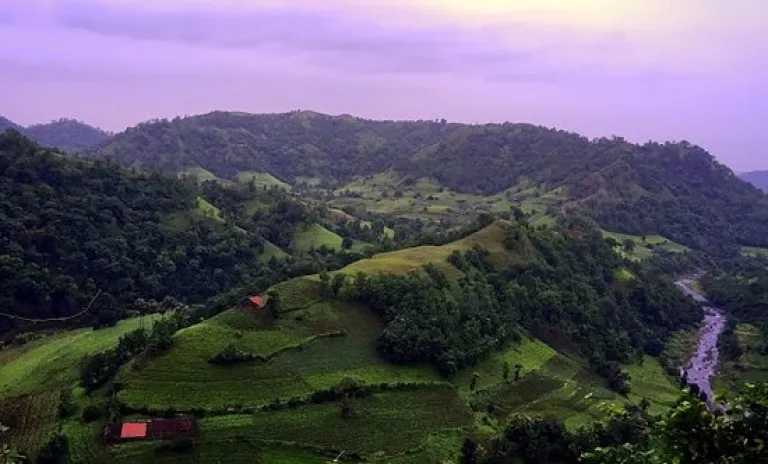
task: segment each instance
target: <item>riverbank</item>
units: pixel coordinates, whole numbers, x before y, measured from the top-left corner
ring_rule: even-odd
[[[702,306],[704,317],[699,331],[697,348],[694,354],[686,366],[682,368],[684,377],[689,384],[696,385],[699,391],[706,395],[707,401],[711,404],[714,398],[712,384],[720,359],[718,347],[718,339],[725,326],[726,318],[722,310],[709,305],[706,297],[699,292],[695,285],[696,277],[678,279],[674,284],[695,301]]]

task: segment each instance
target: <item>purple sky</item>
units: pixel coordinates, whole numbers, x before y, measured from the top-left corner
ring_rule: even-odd
[[[1,0],[0,7],[0,114],[25,125],[67,115],[115,131],[149,118],[202,113],[213,109],[270,112],[309,109],[334,114],[348,113],[372,118],[445,119],[464,122],[515,121],[555,126],[594,136],[618,134],[635,141],[686,139],[701,145],[736,170],[768,168],[768,129],[768,4],[761,0],[247,0]]]

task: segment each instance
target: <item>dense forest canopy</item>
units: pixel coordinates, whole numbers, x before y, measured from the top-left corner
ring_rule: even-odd
[[[25,128],[5,118],[0,115],[0,135],[8,129],[14,129],[34,140],[40,145],[70,152],[74,152],[94,147],[105,142],[112,134],[101,129],[89,125],[81,121],[69,118],[61,118],[48,123],[31,125]]]
[[[693,327],[701,320],[701,310],[671,284],[622,259],[614,252],[612,244],[601,237],[600,232],[585,221],[570,221],[557,229],[536,229],[523,221],[508,225],[505,247],[525,257],[512,267],[500,268],[489,262],[488,252],[479,247],[464,253],[455,251],[448,261],[463,274],[455,285],[435,266],[426,266],[423,271],[400,276],[359,274],[340,293],[348,298],[366,303],[380,314],[386,325],[377,342],[378,350],[393,362],[431,362],[446,376],[467,367],[519,337],[519,327],[569,352],[577,352],[588,360],[593,370],[604,377],[611,388],[626,394],[626,377],[621,373],[620,364],[639,360],[643,354],[659,355],[665,341],[673,331]],[[326,286],[333,282],[325,278]]]
[[[266,171],[289,183],[304,175],[339,185],[354,178],[392,170],[415,178],[427,176],[456,191],[483,194],[496,193],[522,183],[550,189],[561,187],[567,192],[567,201],[560,205],[560,213],[574,211],[588,214],[607,229],[641,235],[660,234],[691,247],[712,248],[731,244],[768,246],[768,200],[762,192],[741,180],[703,149],[685,142],[633,144],[619,138],[591,140],[565,131],[518,123],[470,125],[431,121],[374,121],[346,116],[333,117],[307,111],[278,114],[254,114],[215,112],[205,115],[144,123],[114,137],[90,155],[110,158],[124,165],[151,167],[174,173],[200,166],[222,178],[232,179],[241,171]]]
[[[12,129],[0,137],[0,228],[3,232],[0,248],[0,307],[4,313],[33,319],[69,317],[78,314],[98,292],[102,292],[90,311],[72,322],[107,324],[125,316],[138,298],[160,300],[169,295],[187,302],[197,302],[245,284],[261,290],[280,280],[328,268],[339,268],[360,256],[328,249],[307,252],[299,257],[261,263],[259,257],[266,237],[275,239],[314,218],[310,210],[278,189],[262,189],[246,186],[228,193],[215,183],[199,187],[156,172],[133,172],[102,160],[94,161],[68,157],[42,148]],[[201,192],[221,200],[224,218],[211,218],[194,213]],[[231,197],[265,205],[258,214],[247,216]],[[1,317],[0,333],[12,330],[18,325],[15,319]]]

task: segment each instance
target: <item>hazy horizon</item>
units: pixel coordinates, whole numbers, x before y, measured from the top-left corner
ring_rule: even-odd
[[[164,0],[159,2],[76,0],[10,0],[0,6],[0,40],[15,46],[0,49],[0,84],[5,89],[0,105],[0,114],[23,126],[68,116],[114,132],[150,119],[200,114],[216,110],[277,113],[299,109],[377,119],[441,119],[463,123],[525,122],[568,130],[590,137],[618,135],[635,142],[685,140],[703,147],[737,172],[768,168],[768,157],[763,153],[768,134],[763,128],[768,97],[768,8],[756,0],[682,0],[671,5],[664,1],[600,0],[478,0],[470,5],[460,0],[369,0],[363,4],[349,0],[305,1],[262,1]]]

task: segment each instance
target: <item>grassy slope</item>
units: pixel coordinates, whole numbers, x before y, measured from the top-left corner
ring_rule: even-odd
[[[12,427],[5,439],[21,450],[32,452],[40,447],[52,431],[58,405],[60,388],[73,386],[79,377],[79,364],[84,356],[104,351],[115,346],[119,336],[142,326],[151,326],[152,320],[160,316],[147,316],[143,321],[139,318],[122,321],[112,328],[98,330],[84,329],[60,333],[17,347],[0,350],[0,421]]]
[[[292,244],[293,248],[299,251],[306,251],[312,247],[317,248],[324,245],[334,249],[341,249],[342,237],[335,233],[318,224],[313,224],[304,228],[300,228],[295,232]]]
[[[747,256],[755,257],[768,256],[768,248],[748,247],[741,247],[741,251],[742,255]]]
[[[735,331],[743,353],[738,359],[724,362],[720,368],[714,384],[716,394],[722,394],[729,393],[739,388],[746,382],[751,382],[755,383],[768,381],[768,355],[760,354],[761,337],[759,328],[751,324],[739,323]]]
[[[508,253],[502,243],[505,233],[505,223],[498,222],[486,228],[461,240],[442,246],[423,246],[379,254],[369,259],[360,260],[338,271],[346,274],[367,273],[384,273],[403,274],[420,269],[423,265],[430,263],[434,264],[447,274],[456,276],[459,271],[447,262],[448,256],[454,251],[466,251],[477,245],[486,248],[490,253],[491,260],[500,265],[506,265],[519,258]]]
[[[373,346],[381,324],[366,308],[322,299],[316,278],[310,276],[291,280],[273,287],[280,293],[285,314],[276,321],[265,314],[233,309],[177,334],[175,347],[169,354],[154,361],[141,372],[125,367],[118,378],[126,387],[120,394],[121,400],[133,406],[174,407],[181,410],[197,407],[219,410],[237,406],[256,406],[329,387],[350,376],[362,379],[368,384],[399,382],[429,382],[441,380],[431,368],[424,366],[393,366],[379,357]],[[574,427],[602,417],[601,402],[620,404],[625,400],[605,389],[587,369],[583,361],[558,352],[538,340],[527,339],[483,361],[473,369],[462,372],[452,381],[459,395],[467,400],[487,390],[500,395],[496,418],[502,420],[512,412],[559,415]],[[346,435],[302,432],[303,422],[328,421],[325,427],[346,430],[344,421],[339,425],[337,405],[300,406],[297,410],[256,414],[268,425],[253,429],[251,416],[229,415],[203,422],[202,455],[214,457],[226,447],[218,437],[246,434],[257,445],[260,439],[289,440],[293,437],[306,437],[314,445],[332,449],[346,449],[351,445]],[[445,428],[456,424],[428,418],[430,413],[409,406],[408,412],[399,408],[399,401],[413,401],[410,392],[400,392],[403,398],[387,397],[391,409],[385,416],[394,421],[401,416],[406,423],[430,423],[429,428],[422,425],[417,438],[412,438],[413,429],[401,424],[385,435],[375,413],[362,414],[353,431],[360,436],[377,435],[379,440],[392,440],[382,450],[387,461],[414,462],[433,455],[453,457],[460,441]],[[466,250],[479,243],[489,249],[492,258],[500,263],[521,258],[510,255],[501,245],[505,224],[500,222],[457,242],[441,247],[422,247],[378,255],[369,260],[354,263],[340,272],[408,272],[428,262],[450,267],[444,260],[453,249]],[[633,401],[647,396],[656,409],[667,405],[674,394],[675,385],[665,374],[655,359],[647,358],[642,366],[627,366],[632,376]],[[234,343],[238,348],[265,354],[304,342],[304,349],[284,351],[267,364],[255,363],[222,368],[208,364],[207,359],[229,343]],[[507,383],[502,380],[503,363],[522,363],[522,379],[517,383]],[[311,336],[339,329],[348,331],[344,337],[309,340]],[[473,371],[480,374],[479,393],[470,393],[468,386]],[[413,456],[394,458],[393,454],[418,446]],[[372,451],[363,439],[353,441],[364,452]],[[206,427],[216,428],[216,434],[206,435]],[[312,430],[326,431],[319,423]],[[425,389],[433,396],[435,386]]]
[[[619,233],[615,232],[603,231],[604,238],[612,238],[620,244],[617,250],[623,254],[627,254],[623,250],[623,245],[626,240],[632,240],[635,244],[635,249],[630,258],[641,260],[649,258],[653,253],[655,249],[661,249],[672,252],[684,252],[689,250],[683,245],[679,244],[659,235],[651,235],[644,238],[642,236]]]
[[[177,175],[180,177],[185,175],[196,176],[199,182],[212,181],[216,181],[224,183],[229,182],[220,178],[211,172],[203,168],[197,167],[195,168],[190,168],[186,170],[182,171]]]
[[[173,350],[138,370],[127,364],[116,377],[123,386],[118,398],[129,406],[184,410],[199,408],[225,413],[202,420],[196,455],[186,456],[156,454],[157,443],[130,444],[107,449],[98,444],[98,428],[75,421],[64,423],[78,460],[107,459],[119,462],[177,462],[181,458],[189,462],[252,462],[257,455],[265,462],[324,462],[338,450],[359,451],[372,460],[387,462],[438,462],[455,460],[464,433],[455,427],[473,427],[467,407],[488,396],[498,407],[487,420],[501,426],[511,412],[560,416],[572,428],[603,417],[601,403],[621,404],[624,399],[605,389],[581,359],[557,351],[537,339],[527,338],[454,377],[453,388],[430,383],[443,380],[428,366],[395,366],[378,357],[374,342],[382,326],[367,308],[322,298],[316,276],[292,279],[273,288],[280,293],[284,314],[276,321],[266,313],[234,308],[177,333]],[[441,247],[422,247],[384,254],[350,265],[341,272],[408,272],[430,261],[448,270],[445,259],[452,250],[465,250],[479,244],[489,249],[491,258],[500,265],[526,257],[511,255],[501,244],[507,224],[500,221],[464,239]],[[254,416],[227,412],[229,408],[254,407],[331,387],[346,377],[356,377],[371,385],[396,382],[428,383],[420,389],[378,394],[359,402],[354,420],[340,420],[337,403],[304,406],[275,412],[259,412]],[[657,410],[674,398],[675,386],[653,358],[647,358],[642,366],[628,366],[633,391],[630,400],[648,397]],[[209,358],[231,343],[240,349],[265,354],[278,352],[271,362],[219,367],[207,363]],[[504,362],[523,365],[519,382],[505,382],[502,376]],[[14,358],[48,359],[44,352],[57,352],[56,337],[37,343],[47,350],[36,355],[17,353]],[[50,411],[57,400],[49,395],[30,405],[31,409]],[[473,371],[481,375],[476,392],[470,392],[469,384]],[[347,331],[344,337],[314,338],[338,330]],[[42,377],[30,377],[41,386]],[[79,332],[72,332],[67,338],[76,338]],[[130,320],[120,325],[126,331]],[[280,350],[300,345],[301,349]]]
[[[388,171],[364,178],[360,178],[334,191],[337,197],[330,202],[331,206],[338,208],[349,205],[380,213],[386,213],[426,219],[459,219],[473,216],[484,210],[497,213],[509,211],[512,204],[520,207],[532,216],[536,224],[549,224],[554,219],[546,214],[549,206],[555,207],[565,200],[565,195],[559,190],[547,190],[543,188],[533,187],[523,182],[503,192],[488,196],[484,196],[459,193],[443,187],[435,179],[425,178],[417,179],[412,182],[406,182],[394,172]],[[347,197],[343,195],[347,191],[357,194],[359,198]],[[398,198],[394,194],[398,191],[402,192],[402,196]]]
[[[273,257],[277,259],[282,259],[288,255],[281,249],[269,241],[265,241],[263,250],[258,259],[262,261],[267,261]]]
[[[0,351],[0,398],[56,388],[74,383],[79,375],[79,362],[84,356],[100,352],[116,346],[119,336],[142,326],[151,327],[152,321],[159,316],[155,315],[121,321],[114,327],[100,330],[84,329],[60,333],[40,340],[34,341],[20,347]]]
[[[195,212],[199,215],[203,217],[207,217],[222,222],[224,221],[220,209],[202,197],[198,196],[196,199],[196,205]]]
[[[269,187],[276,186],[288,190],[292,189],[290,185],[276,178],[268,172],[243,171],[237,174],[237,179],[239,182],[246,183],[253,181],[257,187]]]

